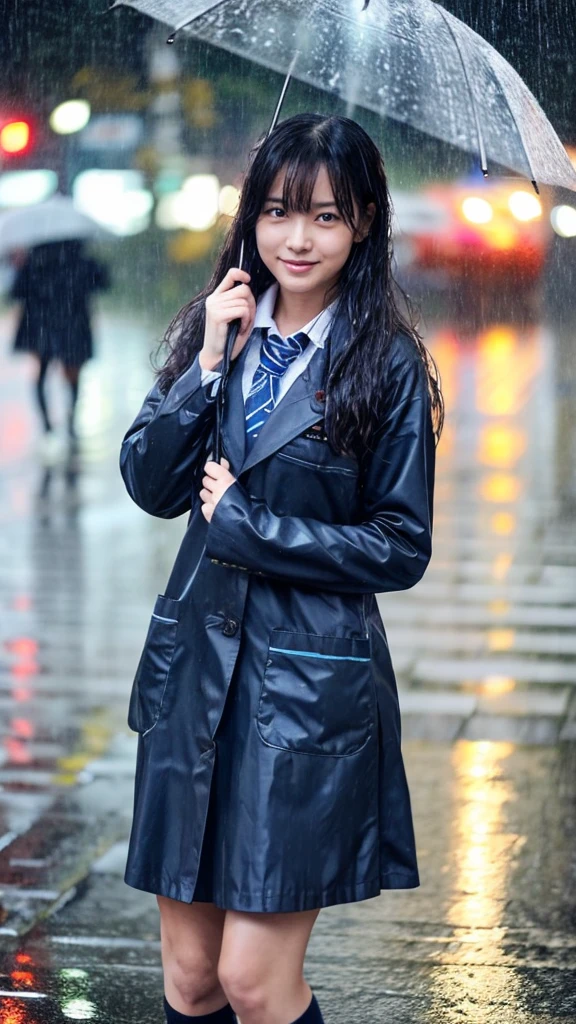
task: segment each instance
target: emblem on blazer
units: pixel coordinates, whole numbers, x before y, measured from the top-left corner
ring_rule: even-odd
[[[328,437],[326,433],[324,421],[321,421],[321,423],[315,424],[307,428],[300,436],[306,439],[315,441],[328,442]]]

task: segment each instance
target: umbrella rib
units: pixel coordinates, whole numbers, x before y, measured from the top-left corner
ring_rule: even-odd
[[[531,178],[531,183],[535,190],[536,194],[540,194],[531,159],[525,143],[523,134],[515,114],[510,104],[507,93],[502,85],[497,70],[490,61],[490,67],[498,83],[502,90],[502,94],[506,102],[508,109],[513,120],[521,143],[530,172]]]
[[[459,41],[447,16],[447,12],[438,4],[433,5],[443,19],[450,33],[459,56],[467,88],[470,96],[476,127],[480,152],[481,167],[484,177],[488,176],[487,159],[483,135],[481,127],[478,109]]]
[[[300,51],[296,50],[294,54],[283,85],[272,121],[268,130],[267,135],[269,136],[276,126],[283,102],[298,59],[300,55]]]

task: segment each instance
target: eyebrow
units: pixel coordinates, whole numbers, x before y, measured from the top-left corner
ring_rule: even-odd
[[[331,206],[335,207],[338,205],[332,201],[330,202],[325,202],[315,203],[311,204],[313,208],[317,209],[323,207],[327,207]],[[276,202],[282,204],[282,198],[278,197],[268,197],[266,202]]]

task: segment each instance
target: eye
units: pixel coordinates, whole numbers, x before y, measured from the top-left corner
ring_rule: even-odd
[[[279,217],[273,216],[273,219],[279,219],[284,216],[285,211],[281,208],[277,207],[275,208],[270,208],[264,212],[267,214],[274,215],[279,214]]]
[[[333,213],[326,212],[319,215],[320,218],[332,218],[329,220],[323,220],[322,223],[331,223],[340,219]]]

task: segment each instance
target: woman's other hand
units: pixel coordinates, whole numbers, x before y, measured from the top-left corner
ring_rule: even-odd
[[[227,489],[236,481],[229,471],[229,464],[227,460],[223,459],[221,464],[209,460],[205,466],[205,475],[202,481],[203,487],[199,495],[202,502],[202,512],[206,520],[210,522],[216,505]]]
[[[235,320],[240,319],[240,329],[231,356],[232,360],[236,358],[242,350],[252,331],[256,310],[256,302],[249,286],[250,274],[238,268],[231,268],[216,289],[206,300],[206,316],[203,346],[199,356],[200,365],[203,370],[214,370],[223,359],[229,324]]]

